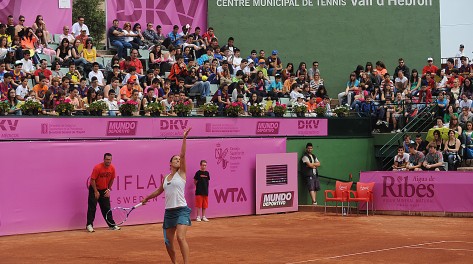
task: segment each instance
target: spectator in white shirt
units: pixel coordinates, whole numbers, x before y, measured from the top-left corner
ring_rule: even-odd
[[[72,29],[72,33],[75,37],[79,36],[82,30],[86,30],[86,35],[88,36],[90,35],[88,27],[84,24],[85,19],[84,18],[83,16],[79,16],[76,23],[73,24]]]
[[[28,52],[24,52],[24,58],[20,60],[23,65],[22,70],[29,76],[33,75],[35,70],[35,68],[32,60],[31,59],[31,55],[29,51]]]
[[[105,86],[103,73],[99,70],[99,64],[98,62],[94,62],[92,65],[92,71],[91,71],[88,76],[90,82],[93,79],[91,78],[96,77],[98,81],[98,86],[102,87]]]
[[[68,26],[64,26],[63,29],[63,35],[62,33],[59,37],[59,43],[63,40],[61,39],[67,38],[69,41],[69,43],[74,43],[75,38],[73,34],[70,33],[70,30]]]
[[[115,97],[115,90],[111,89],[108,93],[108,97],[103,99],[104,102],[108,105],[109,113],[110,116],[116,116],[119,110],[118,103]]]

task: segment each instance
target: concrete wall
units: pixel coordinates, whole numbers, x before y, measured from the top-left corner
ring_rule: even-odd
[[[309,138],[305,139],[288,139],[286,144],[287,148],[287,152],[297,152],[299,161],[304,151],[306,143],[311,142],[314,147],[314,153],[322,164],[318,174],[332,178],[345,180],[349,180],[349,174],[352,173],[353,177],[353,181],[359,181],[359,171],[375,170],[376,166],[374,155],[373,138],[357,138],[353,139],[333,138],[322,138],[312,139]],[[299,204],[310,204],[311,201],[305,183],[301,177],[299,177]],[[317,193],[317,199],[319,203],[323,203],[324,199],[324,190],[334,188],[335,181],[321,178],[321,191]]]
[[[279,50],[284,66],[288,61],[298,65],[301,60],[311,65],[314,60],[319,60],[322,78],[326,81],[330,97],[336,97],[336,93],[343,89],[350,73],[359,64],[364,66],[367,61],[375,62],[380,59],[385,62],[389,72],[393,72],[399,57],[403,57],[410,68],[422,69],[428,57],[433,57],[438,63],[440,58],[440,33],[439,2],[435,0],[369,0],[365,1],[355,0],[299,0],[289,1],[300,6],[261,6],[261,4],[271,1],[240,1],[248,6],[221,6],[226,2],[238,2],[236,1],[226,1],[208,0],[208,25],[213,27],[221,45],[226,44],[228,37],[233,36],[235,40],[235,45],[242,50],[242,54],[246,57],[252,49],[264,49],[268,55],[274,49]],[[366,2],[371,5],[354,7],[353,2]],[[415,3],[416,5],[398,5],[402,2],[407,3]],[[259,2],[260,6],[254,6]]]

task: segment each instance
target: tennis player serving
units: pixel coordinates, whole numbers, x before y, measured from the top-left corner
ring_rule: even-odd
[[[188,206],[184,194],[186,182],[186,161],[185,157],[186,151],[186,139],[191,129],[187,127],[184,131],[182,145],[180,155],[174,155],[170,161],[171,172],[165,177],[161,186],[152,193],[142,200],[144,206],[149,200],[155,198],[165,191],[165,212],[163,226],[164,240],[167,251],[171,259],[172,263],[176,263],[176,254],[174,244],[176,234],[182,256],[185,263],[189,263],[189,249],[186,237],[187,227],[191,225],[190,214],[191,210]]]

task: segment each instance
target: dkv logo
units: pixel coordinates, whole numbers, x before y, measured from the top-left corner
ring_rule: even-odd
[[[192,25],[193,20],[196,15],[199,4],[204,4],[204,1],[194,0],[177,0],[173,1],[167,0],[116,0],[116,10],[117,19],[121,21],[126,21],[135,22],[143,18],[144,21],[155,22],[164,25],[171,25],[175,24],[182,25],[188,24]],[[169,17],[168,14],[177,14],[177,17],[173,16]],[[169,9],[169,7],[174,7],[174,9]],[[171,4],[174,6],[169,6]]]
[[[395,178],[391,176],[383,176],[383,192],[382,197],[386,197],[390,196],[393,197],[402,198],[406,197],[409,198],[415,196],[421,198],[425,197],[432,198],[435,194],[435,184],[413,184],[409,183],[409,177],[407,176],[403,177],[399,176]]]
[[[160,129],[163,130],[183,130],[187,127],[188,121],[189,120],[174,120],[170,119],[172,120],[160,120]]]
[[[298,123],[298,129],[317,129],[319,125],[320,120],[299,120]]]
[[[243,188],[229,188],[225,189],[221,189],[218,191],[214,188],[214,192],[217,202],[219,203],[223,202],[224,203],[230,202],[234,203],[235,202],[243,202],[247,201],[247,198]],[[231,198],[231,200],[227,199]]]
[[[6,121],[5,119],[0,121],[0,129],[3,131],[15,131],[18,125],[19,121],[20,120],[11,120],[7,119]]]

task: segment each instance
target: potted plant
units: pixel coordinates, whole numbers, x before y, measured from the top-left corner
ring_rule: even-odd
[[[325,115],[327,110],[325,106],[320,106],[314,109],[314,113],[316,113],[316,116],[319,117],[324,117]]]
[[[273,109],[273,111],[276,117],[283,117],[287,110],[287,106],[286,104],[282,104],[278,102],[276,102],[276,104]]]
[[[230,117],[238,117],[239,114],[243,113],[244,107],[243,109],[243,104],[239,102],[232,102],[232,103],[227,105],[225,109],[225,113]]]
[[[102,116],[103,112],[104,111],[108,110],[108,105],[102,100],[98,100],[94,102],[93,102],[86,107],[91,116]]]
[[[250,104],[248,108],[248,112],[254,117],[261,117],[264,112],[264,107],[262,103],[258,103],[260,104]]]
[[[186,100],[187,101],[177,103],[174,107],[174,111],[176,112],[177,116],[181,117],[185,117],[189,115],[192,109],[192,105],[190,101]]]
[[[294,103],[292,109],[294,113],[295,113],[297,117],[305,117],[305,113],[307,112],[307,106],[303,103]]]
[[[336,115],[336,116],[340,117],[344,117],[348,116],[349,112],[349,106],[347,105],[344,105],[336,107],[333,111]]]
[[[7,101],[0,101],[0,115],[4,115],[8,114],[8,112],[10,108],[10,103]]]
[[[55,110],[59,115],[60,116],[70,116],[74,110],[74,105],[72,105],[70,99],[68,98],[64,99],[66,100],[61,101],[57,101]]]
[[[22,109],[22,114],[27,115],[32,115],[37,116],[42,109],[42,104],[39,102],[33,99],[27,99],[20,107],[21,111]]]
[[[215,115],[218,111],[218,106],[216,105],[212,102],[208,102],[201,106],[200,109],[202,110],[205,117],[211,117]]]
[[[132,100],[129,100],[125,102],[121,104],[120,103],[119,110],[122,116],[132,116],[134,111],[135,112],[136,112],[138,108],[138,103]]]
[[[165,111],[164,110],[164,108],[161,103],[157,102],[151,102],[147,104],[145,108],[145,112],[149,113],[150,116],[155,117],[159,117],[161,112]]]

